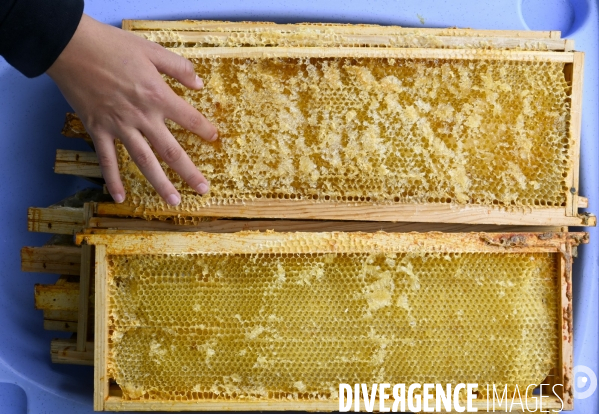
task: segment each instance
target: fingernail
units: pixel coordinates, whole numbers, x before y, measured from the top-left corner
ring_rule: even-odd
[[[199,86],[199,88],[203,88],[204,86],[203,80],[197,75],[196,76],[196,82]]]
[[[166,200],[169,205],[175,206],[179,204],[180,202],[180,197],[176,194],[170,194],[166,199]]]
[[[121,203],[123,202],[125,198],[123,194],[119,193],[113,195],[113,200],[114,198],[115,203]]]
[[[196,191],[201,194],[203,194],[207,193],[209,189],[207,184],[203,183],[201,183],[196,187]]]
[[[218,133],[216,133],[211,137],[210,141],[214,141],[218,139]]]

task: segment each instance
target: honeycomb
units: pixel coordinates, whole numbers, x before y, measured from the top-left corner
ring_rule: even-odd
[[[203,40],[199,42],[186,40],[180,33],[185,31],[159,30],[136,33],[146,39],[170,48],[181,47],[323,47],[382,47],[405,48],[443,48],[466,49],[505,49],[528,50],[548,50],[548,44],[542,40],[526,39],[521,39],[508,45],[504,38],[484,38],[468,37],[468,41],[454,40],[454,36],[441,36],[429,34],[418,31],[386,35],[366,35],[316,31],[309,28],[304,28],[300,31],[288,33],[280,30],[225,32],[217,34],[212,33],[200,36]]]
[[[523,389],[544,380],[558,358],[557,257],[551,253],[353,253],[260,253],[246,254],[108,255],[107,293],[109,334],[107,363],[108,375],[121,388],[123,400],[189,401],[216,400],[336,400],[339,383],[479,383],[479,392],[486,392],[484,383]]]
[[[165,78],[174,91],[193,105],[218,127],[220,140],[208,144],[167,119],[167,125],[198,167],[212,184],[210,194],[201,197],[165,164],[161,164],[181,195],[180,212],[194,212],[207,205],[238,203],[258,199],[280,199],[389,204],[398,203],[426,203],[465,204],[529,209],[565,206],[567,188],[565,180],[572,161],[569,154],[569,85],[564,76],[564,63],[528,61],[397,58],[279,58],[275,57],[247,58],[204,57],[192,59],[197,72],[204,78],[205,88],[199,91],[189,90],[171,78]],[[118,144],[120,170],[127,194],[126,203],[145,211],[169,209],[139,171],[122,145]]]

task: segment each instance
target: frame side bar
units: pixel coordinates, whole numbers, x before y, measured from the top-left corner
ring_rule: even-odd
[[[107,342],[108,338],[107,325],[107,308],[106,291],[107,275],[106,246],[102,245],[98,245],[95,249],[95,282],[96,286],[95,293],[95,326],[94,349],[94,411],[105,411],[105,402],[109,395],[109,383],[106,364],[107,358]]]

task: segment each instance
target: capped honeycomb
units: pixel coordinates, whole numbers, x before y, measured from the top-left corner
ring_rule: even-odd
[[[322,57],[302,58],[264,57],[232,58],[211,56],[192,59],[197,73],[204,78],[205,88],[199,91],[189,90],[169,77],[167,81],[176,92],[203,113],[219,129],[219,141],[207,143],[168,120],[167,125],[195,163],[211,183],[210,193],[202,197],[190,188],[176,173],[163,163],[168,176],[183,197],[178,211],[194,213],[206,205],[236,203],[258,199],[278,199],[390,204],[397,203],[425,203],[464,204],[526,209],[565,206],[567,187],[565,179],[571,166],[569,127],[569,85],[564,76],[564,63],[537,60],[392,58],[362,57]],[[118,144],[119,164],[127,195],[125,203],[148,211],[168,208],[139,171],[123,146]]]
[[[121,388],[123,400],[174,401],[229,400],[336,400],[339,383],[438,383],[442,384],[479,383],[479,392],[486,392],[484,383],[521,389],[543,381],[558,359],[557,254],[544,253],[351,253],[157,254],[107,255],[108,340],[107,367],[109,376]]]

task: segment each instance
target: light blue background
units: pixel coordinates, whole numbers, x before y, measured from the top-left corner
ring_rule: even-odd
[[[42,312],[34,310],[33,287],[34,283],[53,283],[57,276],[20,272],[20,247],[42,245],[50,235],[27,233],[26,216],[28,206],[47,206],[89,185],[85,181],[69,176],[60,176],[52,172],[55,149],[86,149],[84,143],[60,136],[64,115],[70,108],[50,79],[44,75],[30,81],[0,60],[0,246],[0,414],[42,413],[92,413],[92,368],[50,364],[49,340],[61,334],[43,330]],[[147,19],[178,19],[267,20],[279,22],[361,22],[422,27],[418,16],[424,17],[426,27],[443,27],[452,26],[491,29],[512,29],[563,30],[563,35],[575,39],[576,49],[586,52],[581,163],[581,194],[589,197],[592,211],[599,212],[598,175],[598,17],[596,0],[501,0],[491,1],[369,0],[274,1],[268,0],[244,1],[238,0],[197,2],[185,0],[163,2],[155,0],[104,1],[88,0],[84,11],[100,21],[119,26],[122,18]],[[598,231],[591,229],[591,244],[579,248],[580,255],[575,264],[574,281],[575,365],[584,364],[598,373]],[[589,398],[575,401],[576,413],[599,413],[599,391]]]

